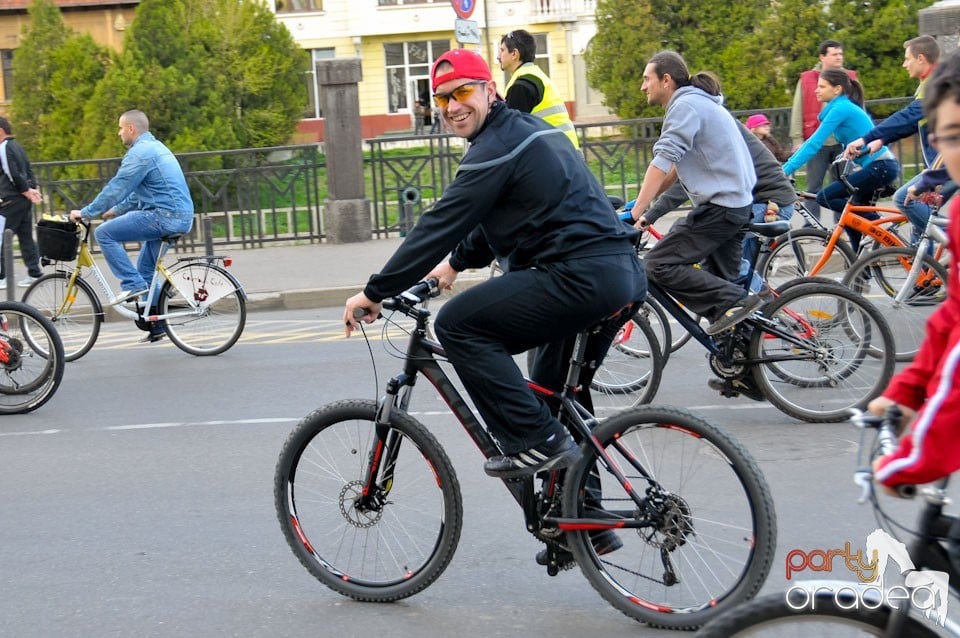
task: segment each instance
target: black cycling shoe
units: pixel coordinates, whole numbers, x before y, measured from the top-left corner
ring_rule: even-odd
[[[512,478],[532,475],[542,470],[557,469],[570,466],[581,457],[580,449],[569,435],[565,431],[555,433],[542,443],[530,449],[513,454],[493,457],[484,462],[484,470],[487,475],[500,478]]]
[[[726,397],[735,397],[741,395],[756,401],[765,401],[765,397],[755,385],[752,380],[744,379],[730,379],[726,380],[718,378],[712,378],[707,381],[708,386],[712,389],[719,392]]]
[[[600,556],[609,554],[623,547],[623,543],[613,530],[600,530],[589,534],[595,551]],[[573,565],[574,559],[571,552],[563,546],[559,546],[557,553],[557,564],[561,569],[565,569]],[[537,564],[546,567],[549,563],[548,549],[543,549],[537,553],[535,559]]]

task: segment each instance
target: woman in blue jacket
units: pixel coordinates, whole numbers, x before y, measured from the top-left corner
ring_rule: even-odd
[[[820,124],[814,133],[785,163],[784,170],[788,176],[804,165],[816,153],[831,134],[843,145],[861,137],[874,128],[873,121],[862,108],[863,92],[859,82],[850,78],[847,71],[842,69],[826,69],[821,72],[816,91],[817,98],[824,106],[819,116]],[[868,204],[876,191],[894,182],[899,174],[899,166],[894,156],[886,146],[882,146],[874,154],[862,154],[854,160],[861,168],[847,176],[847,181],[858,190],[851,194],[841,180],[831,183],[819,192],[817,198],[818,203],[833,210],[837,220],[849,198],[855,204]],[[848,229],[851,245],[856,250],[859,244],[860,234]],[[879,216],[875,212],[863,215],[874,220]]]

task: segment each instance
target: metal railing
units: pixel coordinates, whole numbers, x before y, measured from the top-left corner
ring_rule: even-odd
[[[180,251],[205,251],[204,246],[252,248],[280,242],[316,243],[323,239],[323,204],[326,197],[326,163],[318,144],[281,147],[178,154],[194,201],[197,217],[192,231],[179,246]],[[380,238],[405,232],[413,188],[420,197],[412,206],[413,222],[437,200],[453,179],[466,143],[453,135],[393,136],[365,140],[364,176],[371,205],[373,237]],[[650,160],[662,121],[661,117],[575,125],[587,163],[608,193],[627,199],[633,196]],[[117,171],[119,158],[99,160],[34,163],[34,171],[45,197],[39,213],[62,213],[89,203]],[[923,165],[917,135],[893,145],[906,175],[911,176]],[[763,110],[772,121],[775,135],[787,143],[789,108]],[[885,103],[906,104],[909,99],[881,101]],[[755,111],[735,112],[741,119]]]

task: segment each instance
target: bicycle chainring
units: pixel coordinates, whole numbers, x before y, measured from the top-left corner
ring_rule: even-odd
[[[747,359],[748,343],[742,336],[730,335],[726,338],[736,340],[732,347],[732,356],[722,356],[715,354],[711,354],[708,359],[711,371],[718,377],[725,380],[741,380],[749,374],[749,368],[741,362]],[[727,352],[730,348],[729,344],[719,343],[721,350]]]
[[[3,334],[0,338],[4,341],[2,366],[4,370],[11,371],[17,370],[21,367],[22,361],[23,343],[20,339]]]

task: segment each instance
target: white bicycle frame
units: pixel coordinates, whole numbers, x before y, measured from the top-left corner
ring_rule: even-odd
[[[932,241],[946,246],[947,238],[941,228],[946,228],[948,224],[948,219],[934,215],[930,215],[922,236],[918,244],[915,258],[906,280],[894,298],[895,306],[902,304],[912,295],[914,286],[917,280],[923,264],[923,255],[927,254]]]
[[[149,287],[146,301],[134,303],[136,310],[124,306],[122,301],[114,292],[94,259],[85,242],[81,244],[77,265],[70,274],[69,285],[73,285],[77,277],[81,276],[82,268],[88,268],[99,286],[100,291],[119,315],[132,320],[156,321],[174,318],[201,315],[210,304],[236,290],[236,286],[226,277],[207,277],[201,281],[192,276],[192,269],[188,263],[171,271],[162,262],[163,258],[173,244],[163,241],[161,245],[154,274]],[[147,315],[143,313],[153,307],[162,287],[163,279],[171,284],[187,303],[189,307],[160,315]],[[203,268],[203,272],[209,274],[218,274],[215,268]],[[203,257],[188,260],[197,261]]]

